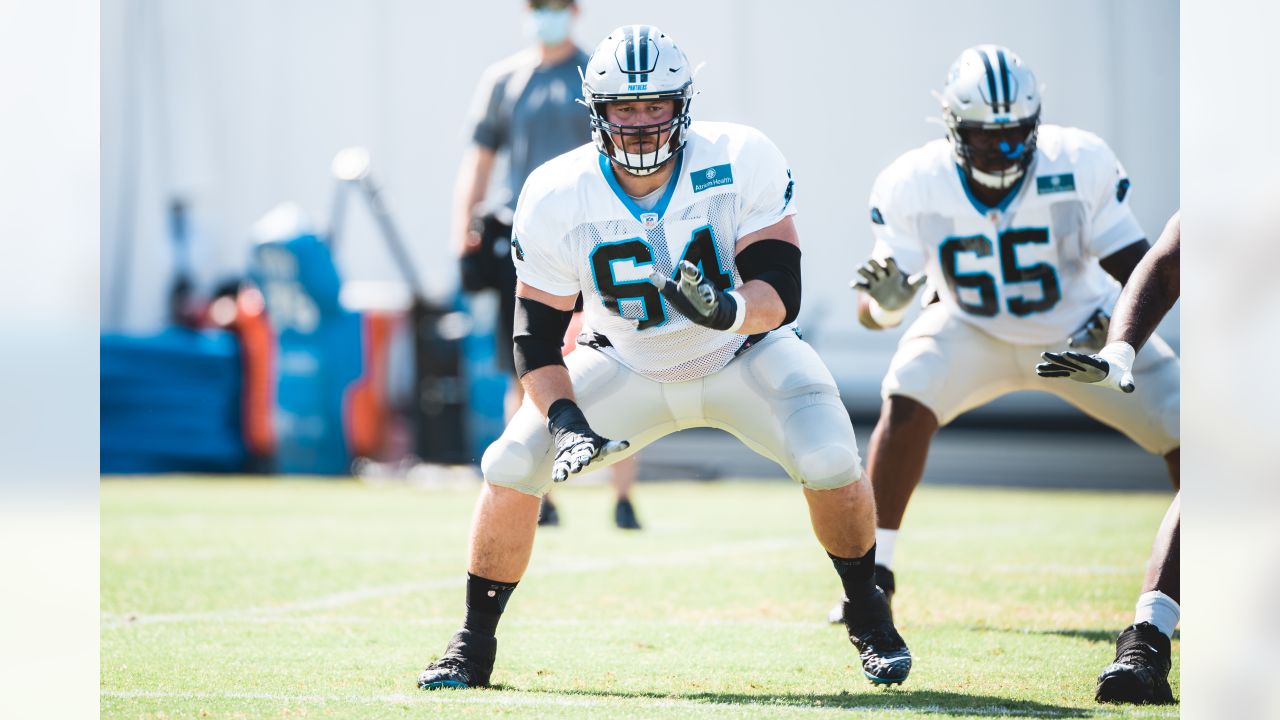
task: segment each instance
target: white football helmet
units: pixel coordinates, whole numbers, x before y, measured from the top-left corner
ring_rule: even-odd
[[[944,120],[958,163],[970,179],[988,187],[1009,188],[1021,178],[1033,160],[1041,107],[1040,89],[1034,75],[1012,51],[1001,46],[985,44],[965,49],[950,67],[944,88],[938,96],[942,104]],[[1016,143],[1000,142],[999,151],[1011,164],[1001,169],[980,169],[974,166],[975,152],[969,133],[995,130],[1006,131],[1014,128],[1025,128],[1025,140]]]
[[[632,175],[650,175],[682,150],[686,140],[686,131],[691,121],[689,110],[694,91],[692,69],[686,56],[669,36],[652,25],[628,25],[613,30],[594,50],[585,69],[581,69],[583,98],[579,101],[589,109],[593,140],[600,153]],[[624,126],[608,122],[604,106],[611,102],[629,102],[639,100],[675,100],[675,109],[671,121],[645,126]],[[611,136],[653,136],[657,139],[664,132],[671,133],[668,142],[657,145],[653,152],[627,153]]]

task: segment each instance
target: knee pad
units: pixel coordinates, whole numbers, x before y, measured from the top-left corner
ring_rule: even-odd
[[[813,490],[831,490],[848,485],[860,479],[862,475],[862,468],[856,451],[852,446],[845,444],[827,444],[809,450],[798,456],[796,462],[802,485]]]
[[[503,437],[491,444],[486,450],[481,461],[481,470],[485,481],[491,484],[538,496],[545,494],[547,485],[551,483],[550,473],[545,473],[547,477],[540,480],[534,476],[539,464],[528,447],[522,444]]]

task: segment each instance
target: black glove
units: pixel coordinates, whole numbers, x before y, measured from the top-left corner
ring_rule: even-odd
[[[1108,346],[1100,354],[1090,355],[1073,351],[1065,351],[1060,353],[1043,352],[1041,356],[1044,361],[1036,366],[1036,372],[1040,377],[1051,378],[1065,377],[1078,382],[1097,384],[1126,393],[1134,393],[1135,385],[1130,366],[1133,360],[1131,347],[1128,354]],[[1129,347],[1121,342],[1115,345]]]
[[[553,436],[555,447],[552,475],[553,482],[564,482],[571,473],[578,473],[594,459],[604,457],[611,453],[622,451],[629,447],[629,442],[624,440],[610,440],[599,435],[592,430],[581,410],[571,399],[559,399],[548,408],[548,430]]]
[[[738,313],[738,300],[731,294],[715,287],[703,274],[699,268],[686,260],[679,262],[679,280],[675,281],[655,272],[650,274],[649,281],[659,289],[662,295],[672,307],[695,323],[711,329],[725,331],[733,328]]]

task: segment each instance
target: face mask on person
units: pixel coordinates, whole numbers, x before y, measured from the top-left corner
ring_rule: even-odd
[[[569,37],[572,19],[572,11],[567,8],[552,9],[548,8],[531,10],[527,26],[527,32],[530,37],[545,45],[555,45],[561,43]]]

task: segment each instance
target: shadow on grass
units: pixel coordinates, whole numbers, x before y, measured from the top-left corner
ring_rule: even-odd
[[[1048,635],[1054,635],[1062,637],[1081,639],[1091,642],[1112,645],[1116,643],[1120,631],[1114,630],[1079,629],[1048,629],[1044,630],[1029,631],[1035,634]],[[1172,637],[1176,640],[1180,639],[1180,630],[1175,630]]]
[[[1032,631],[1036,634],[1049,635],[1077,639],[1082,639],[1092,643],[1100,643],[1114,646],[1118,635],[1118,631],[1086,629],[1050,629],[1046,630]]]
[[[1073,718],[1094,716],[1096,711],[1003,697],[936,691],[917,691],[893,688],[886,688],[879,691],[801,694],[709,692],[669,693],[590,690],[544,690],[495,685],[495,690],[579,696],[622,701],[638,699],[739,706],[829,708],[844,710],[891,710],[924,712],[933,715],[991,716],[996,717],[1019,716]]]

